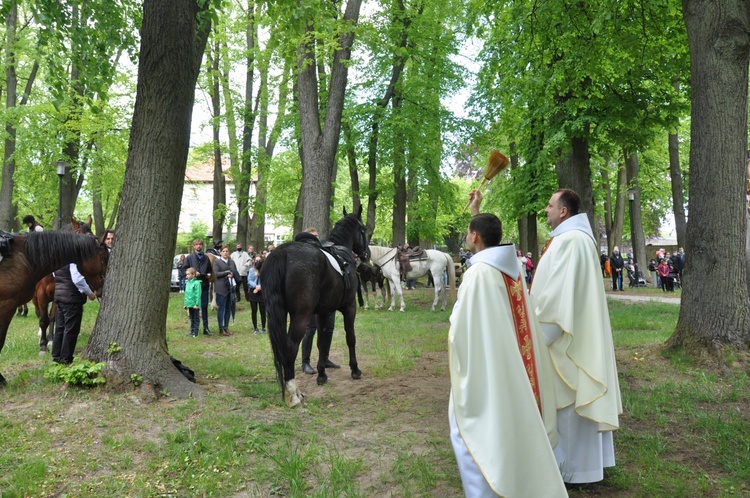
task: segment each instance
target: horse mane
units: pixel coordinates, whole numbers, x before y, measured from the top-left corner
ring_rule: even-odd
[[[356,213],[349,213],[338,221],[336,223],[329,236],[328,240],[338,245],[346,244],[347,238],[345,234],[357,229],[361,221]]]
[[[27,259],[32,267],[47,267],[60,268],[69,263],[72,255],[76,264],[82,264],[86,260],[96,255],[99,249],[99,243],[95,237],[64,231],[45,231],[43,232],[30,232],[25,236],[26,240],[25,254]]]

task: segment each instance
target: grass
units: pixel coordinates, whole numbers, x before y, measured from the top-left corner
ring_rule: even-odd
[[[329,370],[329,385],[316,387],[313,377],[298,377],[308,398],[303,409],[289,410],[284,406],[277,386],[267,336],[252,334],[249,305],[240,305],[230,338],[213,337],[185,338],[189,323],[181,307],[181,295],[171,294],[167,334],[171,354],[193,369],[206,390],[205,400],[143,399],[137,387],[127,393],[111,393],[105,389],[70,387],[43,377],[52,360],[38,355],[35,318],[15,318],[0,358],[0,369],[10,382],[0,393],[0,497],[72,496],[287,497],[463,496],[447,428],[447,333],[450,311],[430,313],[431,290],[407,292],[407,313],[366,310],[357,316],[357,355],[365,377],[358,382],[350,379],[341,320],[334,335],[332,358],[343,365],[340,371]],[[677,353],[664,354],[661,345],[675,325],[679,308],[675,304],[610,302],[624,410],[615,438],[617,465],[601,485],[569,491],[571,496],[750,496],[750,422],[750,381],[742,353],[726,369]],[[86,305],[83,331],[92,329],[97,304]],[[81,350],[88,337],[85,331],[78,341]]]

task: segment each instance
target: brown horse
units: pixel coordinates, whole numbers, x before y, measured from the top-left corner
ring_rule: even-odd
[[[48,345],[54,335],[55,325],[56,304],[54,302],[55,283],[53,274],[46,275],[37,283],[32,300],[35,307],[36,314],[39,322],[39,332],[40,338],[39,343],[41,355],[47,352]],[[90,227],[93,221],[90,215],[86,222],[76,220],[75,218],[71,218],[71,223],[61,229],[77,233],[91,233]],[[49,327],[49,335],[47,332]]]
[[[10,249],[3,254],[3,258],[0,262],[0,352],[4,344],[9,326],[18,305],[27,302],[33,297],[37,282],[49,273],[66,265],[76,263],[81,273],[86,279],[92,289],[101,289],[109,256],[107,248],[91,235],[61,231],[51,232],[32,232],[25,235],[8,235],[10,242]],[[6,381],[0,373],[0,385]]]

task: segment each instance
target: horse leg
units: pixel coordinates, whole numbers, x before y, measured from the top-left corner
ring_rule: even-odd
[[[400,299],[400,305],[401,303],[400,310],[398,311],[404,312],[405,310],[405,304],[403,288],[400,284],[400,281],[397,286],[397,292]]]
[[[335,311],[327,314],[317,314],[318,321],[317,340],[318,354],[319,352],[317,366],[318,376],[316,380],[318,385],[324,385],[327,381],[327,376],[325,372],[325,366],[329,357],[335,320]]]
[[[282,366],[284,381],[284,397],[288,407],[293,408],[299,407],[304,401],[304,396],[299,389],[296,382],[295,377],[294,367],[300,343],[304,335],[307,322],[310,317],[301,316],[297,316],[290,319],[289,329],[285,346],[287,350],[285,355],[285,361]]]
[[[16,311],[16,307],[17,306],[13,305],[8,308],[6,304],[6,308],[0,311],[0,352],[3,349],[9,326],[12,319]],[[0,373],[0,386],[6,385],[6,379]]]
[[[434,298],[432,306],[431,311],[435,311],[439,300],[442,289],[442,282],[438,282],[437,279],[432,278],[435,281],[434,286]]]
[[[347,309],[343,312],[344,320],[344,325],[346,336],[346,341],[349,352],[349,363],[351,370],[351,375],[353,379],[361,379],[362,373],[358,366],[356,355],[356,338],[354,329],[354,325],[356,314],[356,309]]]

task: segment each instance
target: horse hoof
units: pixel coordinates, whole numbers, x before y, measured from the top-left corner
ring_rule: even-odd
[[[327,383],[327,376],[323,375],[325,376],[318,376],[316,380],[318,386],[319,385],[323,385]]]
[[[47,352],[47,350],[45,349],[41,350],[40,350],[38,354],[40,356],[46,356]]]
[[[356,380],[361,379],[362,375],[362,372],[359,370],[353,370],[351,374],[352,378]]]
[[[296,408],[303,404],[304,396],[300,393],[298,388],[294,379],[286,382],[284,392],[285,402],[289,408]]]

